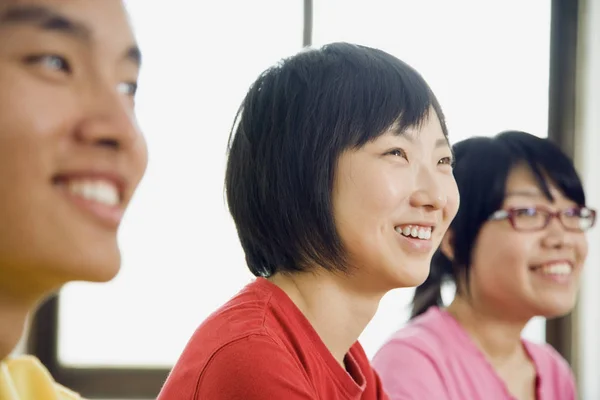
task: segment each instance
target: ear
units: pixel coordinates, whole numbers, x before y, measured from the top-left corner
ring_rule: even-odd
[[[450,261],[454,261],[454,234],[449,228],[442,239],[440,246],[440,250]]]

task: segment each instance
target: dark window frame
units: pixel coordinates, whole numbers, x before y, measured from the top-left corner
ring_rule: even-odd
[[[577,85],[576,81],[579,42],[580,8],[585,5],[585,0],[552,0],[550,64],[549,93],[548,134],[549,139],[557,143],[568,156],[574,159],[575,155],[575,144]],[[564,317],[548,320],[546,324],[546,340],[568,361],[577,377],[578,342],[574,332],[576,320],[576,312],[572,312]]]
[[[68,367],[60,364],[58,358],[58,318],[59,306],[58,295],[54,295],[41,306],[33,318],[28,344],[28,350],[43,362],[57,381],[89,398],[151,399],[156,397],[169,373],[169,369],[149,368],[125,368],[103,367],[94,368]],[[579,0],[552,0],[549,98],[548,135],[550,139],[558,143],[569,156],[574,156],[574,147],[576,79],[576,64]],[[546,330],[546,339],[571,365],[576,356],[573,329],[573,318],[571,314],[564,317],[547,321]],[[302,35],[302,47],[312,45],[313,15],[313,0],[304,0],[304,23]]]

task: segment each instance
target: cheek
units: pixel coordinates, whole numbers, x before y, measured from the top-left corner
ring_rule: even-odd
[[[4,195],[0,199],[0,211],[4,216],[9,213],[18,215],[22,218],[31,218],[38,206],[46,202],[46,195],[43,191],[48,187],[49,180],[60,151],[59,138],[62,132],[68,132],[68,126],[74,119],[72,114],[80,108],[63,90],[32,76],[24,71],[0,65],[0,132],[0,190]]]
[[[138,172],[138,178],[136,183],[136,187],[141,180],[146,171],[148,164],[148,151],[147,142],[144,135],[140,135],[138,142],[137,142],[135,150],[136,164]]]
[[[392,170],[378,171],[365,177],[365,189],[363,193],[367,200],[366,201],[379,216],[388,220],[397,214],[399,208],[408,198],[412,186],[410,177],[400,171]]]
[[[64,125],[72,121],[75,114],[80,108],[80,103],[66,85],[46,82],[26,71],[14,68],[3,71],[0,66],[0,75],[4,75],[0,81],[0,120],[2,124],[0,135],[6,137],[11,135],[18,136],[18,140],[26,141],[38,141],[42,138],[52,136],[54,133],[64,131]]]
[[[587,237],[583,234],[579,236],[578,236],[575,242],[575,246],[576,256],[577,259],[579,264],[582,265],[585,263],[587,257],[588,251],[588,242]]]
[[[394,218],[398,218],[402,205],[406,198],[406,180],[376,163],[362,163],[351,169],[344,170],[336,184],[333,199],[334,212],[337,229],[343,243],[348,251],[358,257],[363,257],[374,252],[379,252],[393,228]]]
[[[448,224],[453,220],[457,213],[460,205],[460,196],[458,188],[454,177],[447,180],[445,187],[444,186],[447,201],[444,210],[444,218]]]
[[[345,219],[349,218],[360,223],[365,223],[377,221],[384,221],[391,222],[399,207],[407,197],[407,189],[411,184],[393,169],[379,168],[375,165],[367,164],[353,167],[346,174],[342,175],[336,191],[336,200],[341,217]]]
[[[517,287],[516,282],[523,280],[528,271],[531,256],[534,245],[533,241],[526,238],[516,233],[490,226],[486,226],[481,230],[474,249],[472,263],[473,269],[476,270],[477,282],[486,293],[492,292],[502,296],[502,292],[511,292]]]

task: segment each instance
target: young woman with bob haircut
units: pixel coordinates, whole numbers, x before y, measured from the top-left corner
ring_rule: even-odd
[[[458,193],[452,173],[453,158],[440,105],[424,80],[414,69],[383,51],[343,42],[299,53],[266,70],[251,87],[240,108],[230,141],[225,182],[228,203],[250,270],[258,278],[203,322],[191,339],[165,385],[159,399],[246,399],[328,399],[386,399],[379,381],[357,339],[374,314],[383,295],[391,289],[418,285],[427,277],[431,258],[458,207]]]

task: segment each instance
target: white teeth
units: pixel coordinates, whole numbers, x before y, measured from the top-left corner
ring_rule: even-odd
[[[540,268],[541,272],[545,274],[562,275],[568,275],[572,272],[572,268],[570,264],[568,263],[560,263],[556,264],[552,264],[543,266]]]
[[[432,227],[428,227],[409,225],[404,226],[396,228],[396,231],[401,234],[408,237],[417,238],[424,240],[428,240],[431,239],[432,231]]]
[[[69,180],[67,183],[67,188],[70,192],[87,200],[94,201],[109,206],[114,206],[118,205],[120,201],[119,189],[111,182],[100,180]]]

